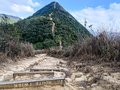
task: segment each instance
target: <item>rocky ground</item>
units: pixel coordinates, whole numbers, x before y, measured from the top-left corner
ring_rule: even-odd
[[[88,63],[85,62],[87,61],[84,61],[80,63],[72,62],[75,63],[71,65],[72,69],[71,68],[72,72],[71,78],[67,78],[67,80],[70,84],[71,82],[71,85],[75,86],[79,89],[77,90],[120,90],[120,69],[119,65],[120,65],[118,62],[117,64],[105,63],[101,62],[101,63],[92,62],[92,61]],[[115,67],[116,66],[118,67]]]
[[[29,71],[30,68],[60,68],[65,70],[66,72],[67,77],[66,78],[66,82],[64,87],[58,86],[48,87],[50,86],[42,87],[31,88],[15,89],[11,89],[14,90],[120,90],[120,71],[119,67],[115,68],[113,68],[108,64],[110,63],[98,63],[96,64],[92,63],[88,63],[82,62],[80,63],[74,62],[73,61],[71,65],[68,65],[68,62],[64,60],[48,56],[45,54],[39,54],[34,57],[27,58],[20,60],[19,61],[14,63],[13,61],[9,62],[9,64],[4,63],[1,65],[0,66],[0,81],[11,81],[13,80],[12,75],[15,72],[25,71]],[[34,79],[46,77],[47,76],[33,75],[32,77],[26,76],[23,77],[22,75],[20,78],[20,76],[16,78],[17,80]],[[60,77],[64,74],[61,72],[55,72],[54,78],[55,77]],[[49,77],[48,75],[47,77]]]

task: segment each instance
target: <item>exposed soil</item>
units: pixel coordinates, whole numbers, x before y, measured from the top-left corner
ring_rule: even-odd
[[[113,68],[114,67],[110,66],[110,63],[98,63],[96,64],[91,62],[91,63],[82,62],[80,63],[74,62],[73,61],[71,65],[68,65],[68,62],[64,60],[48,56],[45,54],[39,54],[34,57],[26,58],[22,59],[17,62],[12,62],[12,61],[6,64],[7,63],[2,64],[0,67],[0,81],[12,81],[13,79],[13,78],[12,74],[15,72],[25,71],[29,71],[30,68],[60,68],[65,70],[66,72],[67,77],[66,78],[66,83],[64,86],[64,87],[59,86],[55,86],[51,87],[50,86],[42,87],[26,88],[18,89],[8,89],[11,90],[120,90],[120,74],[119,67]],[[36,79],[38,78],[51,77],[49,76],[34,75],[32,76],[20,76],[15,79],[17,80]],[[60,77],[64,74],[61,72],[55,72],[54,78],[55,77]],[[79,66],[76,68],[77,64]],[[8,90],[7,88],[6,90]]]

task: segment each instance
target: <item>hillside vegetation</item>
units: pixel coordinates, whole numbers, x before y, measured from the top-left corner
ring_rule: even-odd
[[[19,20],[19,18],[18,17],[14,17],[9,15],[1,14],[0,15],[1,22],[0,23],[0,46],[0,52],[2,56],[7,57],[13,58],[18,57],[30,56],[34,55],[34,51],[33,46],[36,50],[37,49],[48,49],[53,47],[57,47],[61,45],[62,47],[66,47],[70,45],[71,45],[79,40],[81,40],[84,38],[86,38],[92,36],[86,28],[82,25],[70,14],[61,6],[57,2],[53,2],[39,10],[31,16],[23,20],[21,20],[14,24],[11,24],[12,21],[10,20]],[[32,47],[32,43],[33,45]]]
[[[59,46],[60,42],[61,42],[64,47],[72,44],[78,40],[78,39],[85,38],[91,36],[91,35],[87,29],[83,26],[71,15],[61,6],[56,2],[53,2],[39,10],[32,16],[25,19],[21,21],[16,24],[17,29],[21,32],[21,40],[29,42],[34,44],[34,47],[37,49],[43,49],[53,47]]]
[[[0,62],[6,62],[8,58],[12,58],[12,60],[15,60],[15,58],[30,56],[33,56],[34,54],[34,50],[32,44],[28,43],[29,42],[24,42],[20,41],[20,33],[18,32],[13,24],[9,24],[7,16],[5,19],[4,17],[4,21],[0,23]]]
[[[119,37],[116,36],[116,37],[109,36],[106,32],[104,32],[95,37],[92,37],[85,39],[81,42],[76,43],[68,47],[63,49],[62,51],[54,50],[50,51],[48,54],[55,56],[59,56],[61,55],[62,57],[66,57],[76,61],[80,61],[84,60],[86,61],[93,60],[101,62],[103,61],[108,62],[120,62],[120,42]]]

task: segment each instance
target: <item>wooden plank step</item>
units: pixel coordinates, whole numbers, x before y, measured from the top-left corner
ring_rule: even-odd
[[[26,76],[31,75],[37,74],[44,75],[52,75],[53,77],[54,73],[55,72],[47,71],[39,71],[37,72],[17,72],[13,73],[13,78],[15,81],[16,76],[23,76],[28,75]]]
[[[30,71],[59,71],[59,72],[63,69],[52,68],[54,69],[50,68],[31,68]]]
[[[37,80],[30,80],[16,81],[10,81],[4,82],[0,82],[0,89],[6,89],[19,88],[33,87],[35,87],[47,85],[52,85],[50,86],[58,85],[62,85],[63,87],[64,83],[65,77],[60,77],[62,78],[49,78]]]

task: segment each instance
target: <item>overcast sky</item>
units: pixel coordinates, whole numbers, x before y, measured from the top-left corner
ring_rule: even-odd
[[[32,15],[35,12],[40,9],[44,6],[48,4],[53,1],[57,1],[58,2],[68,11],[81,23],[84,24],[85,19],[86,19],[88,23],[88,27],[89,25],[93,25],[93,29],[96,30],[97,30],[98,27],[105,27],[109,30],[110,27],[114,28],[114,31],[112,32],[120,32],[120,0],[0,0],[0,13],[8,14],[11,15],[18,16],[22,18],[25,18]]]

